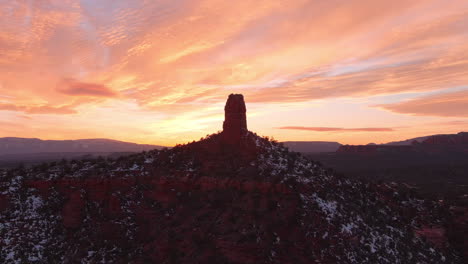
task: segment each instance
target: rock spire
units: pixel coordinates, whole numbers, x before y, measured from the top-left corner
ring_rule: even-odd
[[[242,94],[230,94],[225,106],[225,119],[223,125],[223,134],[226,140],[230,143],[234,143],[239,142],[242,137],[247,133],[247,129],[246,108],[244,98]]]

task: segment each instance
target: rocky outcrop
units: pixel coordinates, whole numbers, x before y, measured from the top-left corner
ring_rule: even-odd
[[[244,99],[243,95],[239,94],[231,94],[228,98],[225,107],[225,120],[223,124],[223,133],[225,141],[229,143],[235,143],[240,141],[240,140],[247,132],[246,108]]]

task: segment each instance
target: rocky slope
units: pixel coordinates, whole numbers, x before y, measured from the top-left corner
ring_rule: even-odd
[[[0,184],[0,263],[462,263],[446,240],[443,222],[444,208],[436,203],[419,199],[408,189],[395,185],[367,183],[338,176],[299,154],[291,152],[280,144],[247,131],[241,114],[231,115],[227,107],[226,119],[234,118],[233,122],[225,121],[224,131],[195,142],[170,149],[156,150],[114,160],[96,160],[53,163],[26,169],[22,168],[2,172]]]

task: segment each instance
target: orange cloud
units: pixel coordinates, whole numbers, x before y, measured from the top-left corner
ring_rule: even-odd
[[[74,114],[78,112],[70,106],[69,105],[61,106],[40,105],[36,106],[29,106],[19,105],[0,103],[0,112],[1,110],[8,111],[12,111],[23,112],[29,114]]]
[[[348,128],[328,127],[311,127],[291,126],[286,126],[284,127],[280,127],[277,129],[292,130],[303,130],[307,131],[324,132],[390,132],[395,130],[392,128]]]
[[[378,105],[376,106],[390,111],[398,113],[415,115],[420,116],[431,116],[454,117],[468,117],[468,90],[432,95],[423,97],[392,104],[388,104]]]
[[[72,79],[65,79],[57,90],[61,93],[68,95],[77,96],[81,96],[104,97],[114,97],[118,94],[111,89],[101,84],[90,83],[80,82],[76,80]]]
[[[103,1],[98,7],[84,2],[70,0],[58,2],[43,1],[39,4],[17,4],[12,13],[7,5],[0,5],[0,24],[4,26],[0,32],[1,53],[13,57],[2,64],[11,70],[13,64],[20,68],[43,69],[59,79],[66,75],[81,80],[95,80],[99,83],[111,83],[123,75],[135,76],[125,87],[111,87],[115,90],[139,89],[137,93],[127,94],[123,99],[135,100],[142,106],[151,109],[171,109],[170,105],[176,102],[200,106],[200,102],[218,101],[231,91],[240,91],[256,102],[302,102],[315,99],[441,89],[466,83],[468,74],[465,26],[468,21],[466,2],[453,0],[449,6],[441,1],[393,1],[389,3],[379,1],[353,0],[338,4],[333,1],[318,3],[303,0],[275,1],[264,0],[227,2],[220,0],[198,0],[182,2],[136,1],[126,5]],[[60,89],[73,95],[112,96],[113,92],[109,89],[87,86],[83,88]],[[39,96],[47,84],[35,75],[35,85],[27,88]],[[26,16],[30,17],[31,24],[20,23]],[[141,83],[152,83],[140,89]]]
[[[202,13],[225,8],[220,2],[213,3],[193,19],[190,15],[169,27],[156,28],[139,43],[132,48],[131,57],[126,57],[122,71],[136,73],[135,66],[144,73],[138,77],[143,81],[158,79],[158,83],[140,90],[137,100],[142,106],[151,105],[169,109],[174,102],[189,104],[210,103],[213,99],[222,100],[227,91],[237,91],[246,94],[252,102],[303,102],[317,99],[356,96],[363,97],[373,95],[442,89],[467,83],[468,70],[467,55],[468,51],[463,43],[467,17],[460,1],[441,12],[436,11],[436,4],[431,5],[418,1],[397,1],[388,6],[383,2],[351,1],[338,7],[332,2],[324,4],[312,4],[302,1],[290,1],[287,10],[278,11],[285,6],[272,6],[260,1],[264,7],[254,12],[248,9],[239,20],[246,24],[226,25],[232,12],[225,13],[226,20],[218,21],[216,30],[211,29],[212,22]],[[229,8],[235,9],[249,6],[244,2]],[[193,97],[208,88],[212,88],[209,93]],[[434,12],[419,12],[426,9]],[[160,43],[157,48],[152,42]],[[195,4],[194,10],[200,11]],[[160,100],[161,96],[169,100]],[[144,54],[151,56],[151,61]]]
[[[122,134],[132,134],[127,126],[138,118],[144,121],[137,124],[151,131],[163,131],[158,137],[167,139],[176,135],[184,139],[192,136],[181,124],[201,116],[214,114],[213,106],[221,106],[229,93],[243,93],[256,110],[287,103],[297,110],[298,118],[308,118],[307,106],[339,98],[354,101],[359,112],[355,121],[376,114],[366,101],[375,96],[396,96],[403,101],[406,93],[440,91],[468,84],[468,2],[464,0],[403,0],[385,1],[363,0],[334,1],[284,0],[230,1],[218,0],[164,1],[114,1],[42,0],[5,2],[0,3],[0,108],[28,114],[62,114],[51,118],[40,116],[34,128],[44,127],[42,118],[47,119],[48,124],[77,124],[77,119],[111,115],[112,119],[98,125],[122,128]],[[399,113],[414,113],[414,120],[434,110],[422,110],[425,106],[419,106],[418,110],[403,108],[404,100],[399,107],[392,110],[392,120],[409,118]],[[386,126],[376,122],[350,123],[337,117],[334,121],[346,127]],[[203,124],[195,124],[204,133],[217,130],[219,126],[205,118]],[[341,105],[330,106],[325,118],[341,109]],[[465,117],[462,110],[451,110],[450,115]],[[260,127],[266,130],[279,124],[265,124]],[[355,138],[360,135],[343,129],[343,136],[348,132]],[[276,130],[285,135],[293,135],[289,130]],[[268,113],[265,119],[275,119],[275,113]],[[83,121],[81,129],[86,130],[90,125]],[[402,124],[389,123],[394,128]]]

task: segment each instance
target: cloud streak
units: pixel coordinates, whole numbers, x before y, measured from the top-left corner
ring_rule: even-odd
[[[69,105],[61,106],[42,105],[32,106],[17,105],[11,104],[0,103],[0,111],[14,111],[21,112],[29,114],[75,114],[78,112],[70,106]]]
[[[468,117],[468,89],[463,91],[453,92],[427,96],[405,101],[392,104],[386,104],[378,105],[376,106],[393,112],[421,116],[430,116],[453,117]]]
[[[376,128],[372,127],[368,128],[350,128],[328,127],[313,127],[291,126],[286,126],[284,127],[280,127],[277,129],[290,130],[302,130],[306,131],[323,132],[389,132],[396,131],[392,128]]]
[[[118,94],[111,89],[101,84],[91,83],[80,82],[76,80],[72,79],[65,79],[60,85],[57,91],[64,94],[72,96],[80,96],[103,97],[114,97]]]

